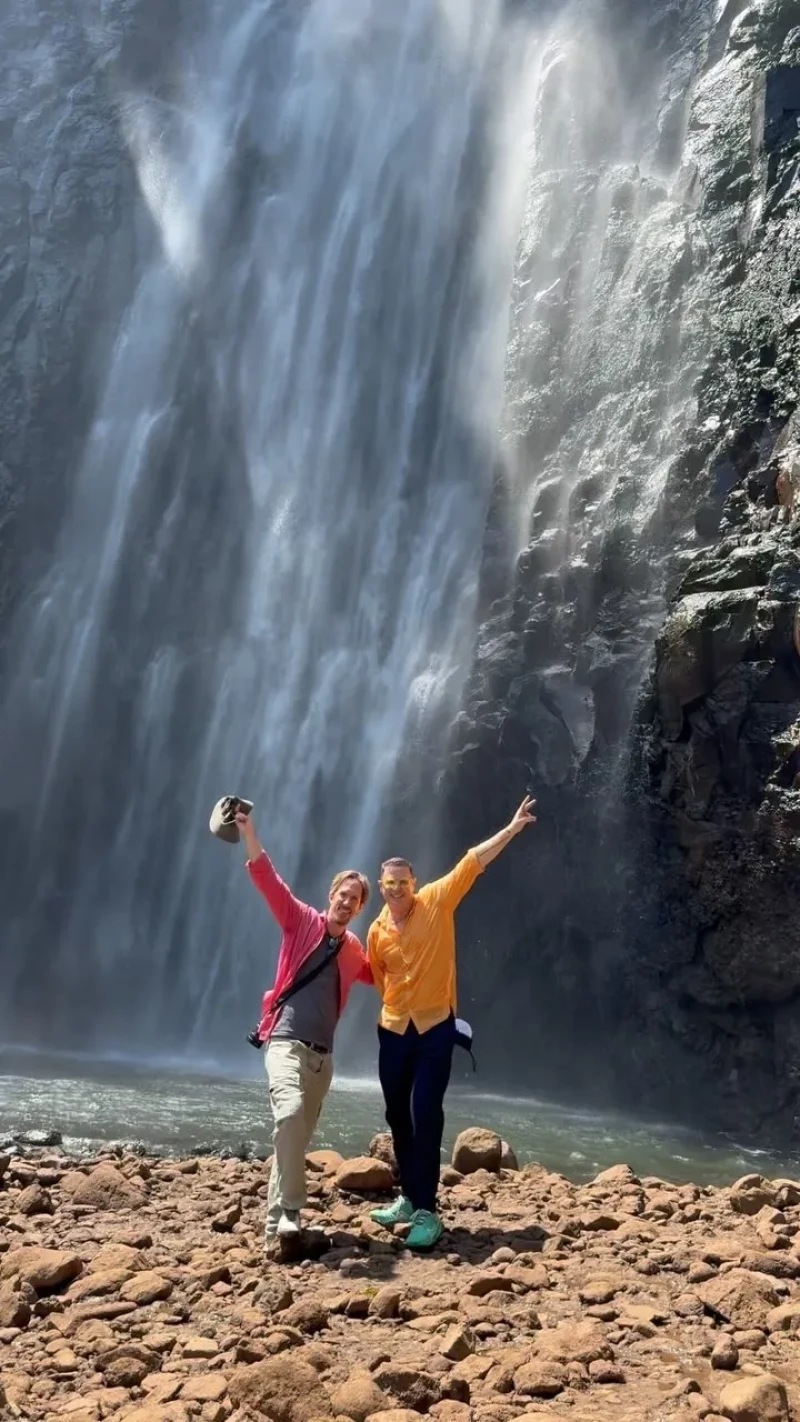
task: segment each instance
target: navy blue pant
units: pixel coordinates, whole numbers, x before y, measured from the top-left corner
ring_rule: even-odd
[[[443,1101],[450,1077],[455,1034],[455,1020],[451,1017],[421,1035],[411,1022],[402,1036],[379,1027],[379,1076],[386,1107],[386,1119],[392,1134],[403,1193],[416,1209],[435,1211],[439,1179],[441,1146],[444,1124]]]

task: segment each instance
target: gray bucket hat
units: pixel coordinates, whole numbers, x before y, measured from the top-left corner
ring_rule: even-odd
[[[240,832],[235,820],[236,814],[240,812],[249,815],[253,808],[253,803],[241,797],[228,795],[221,798],[215,805],[210,818],[209,825],[212,834],[226,842],[234,844],[240,842]]]

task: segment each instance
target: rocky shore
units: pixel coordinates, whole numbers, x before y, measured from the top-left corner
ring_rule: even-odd
[[[112,1149],[80,1162],[50,1148],[0,1157],[0,1417],[46,1422],[260,1422],[323,1422],[413,1422],[423,1413],[443,1422],[511,1422],[522,1417],[589,1419],[728,1419],[732,1422],[787,1422],[800,1416],[800,1182],[747,1176],[728,1188],[676,1186],[617,1165],[582,1187],[533,1163],[518,1169],[512,1150],[489,1131],[476,1128],[461,1134],[441,1180],[446,1236],[432,1257],[415,1257],[368,1220],[368,1208],[394,1185],[391,1145],[377,1136],[367,1157],[347,1161],[327,1150],[310,1155],[311,1193],[307,1232],[293,1258],[264,1256],[262,1233],[269,1164],[233,1159],[156,1159]]]

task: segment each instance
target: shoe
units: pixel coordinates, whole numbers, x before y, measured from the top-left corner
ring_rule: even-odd
[[[424,1252],[432,1250],[444,1233],[444,1228],[441,1220],[438,1215],[432,1212],[423,1210],[416,1210],[413,1215],[411,1221],[411,1228],[404,1242],[409,1249]]]
[[[369,1218],[375,1223],[386,1228],[390,1228],[397,1224],[410,1222],[414,1214],[414,1210],[410,1201],[401,1194],[391,1205],[378,1208],[370,1212]]]
[[[277,1225],[276,1234],[278,1238],[286,1238],[298,1236],[301,1232],[300,1221],[300,1212],[296,1210],[284,1210],[281,1215]]]

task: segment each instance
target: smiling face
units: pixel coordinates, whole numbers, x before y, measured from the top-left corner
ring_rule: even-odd
[[[342,932],[363,907],[369,895],[369,884],[364,876],[354,871],[346,871],[334,878],[329,895],[329,908],[327,914],[328,926],[337,934]]]
[[[379,884],[381,894],[393,918],[400,921],[407,916],[413,904],[416,882],[411,864],[404,859],[394,858],[383,862]]]

